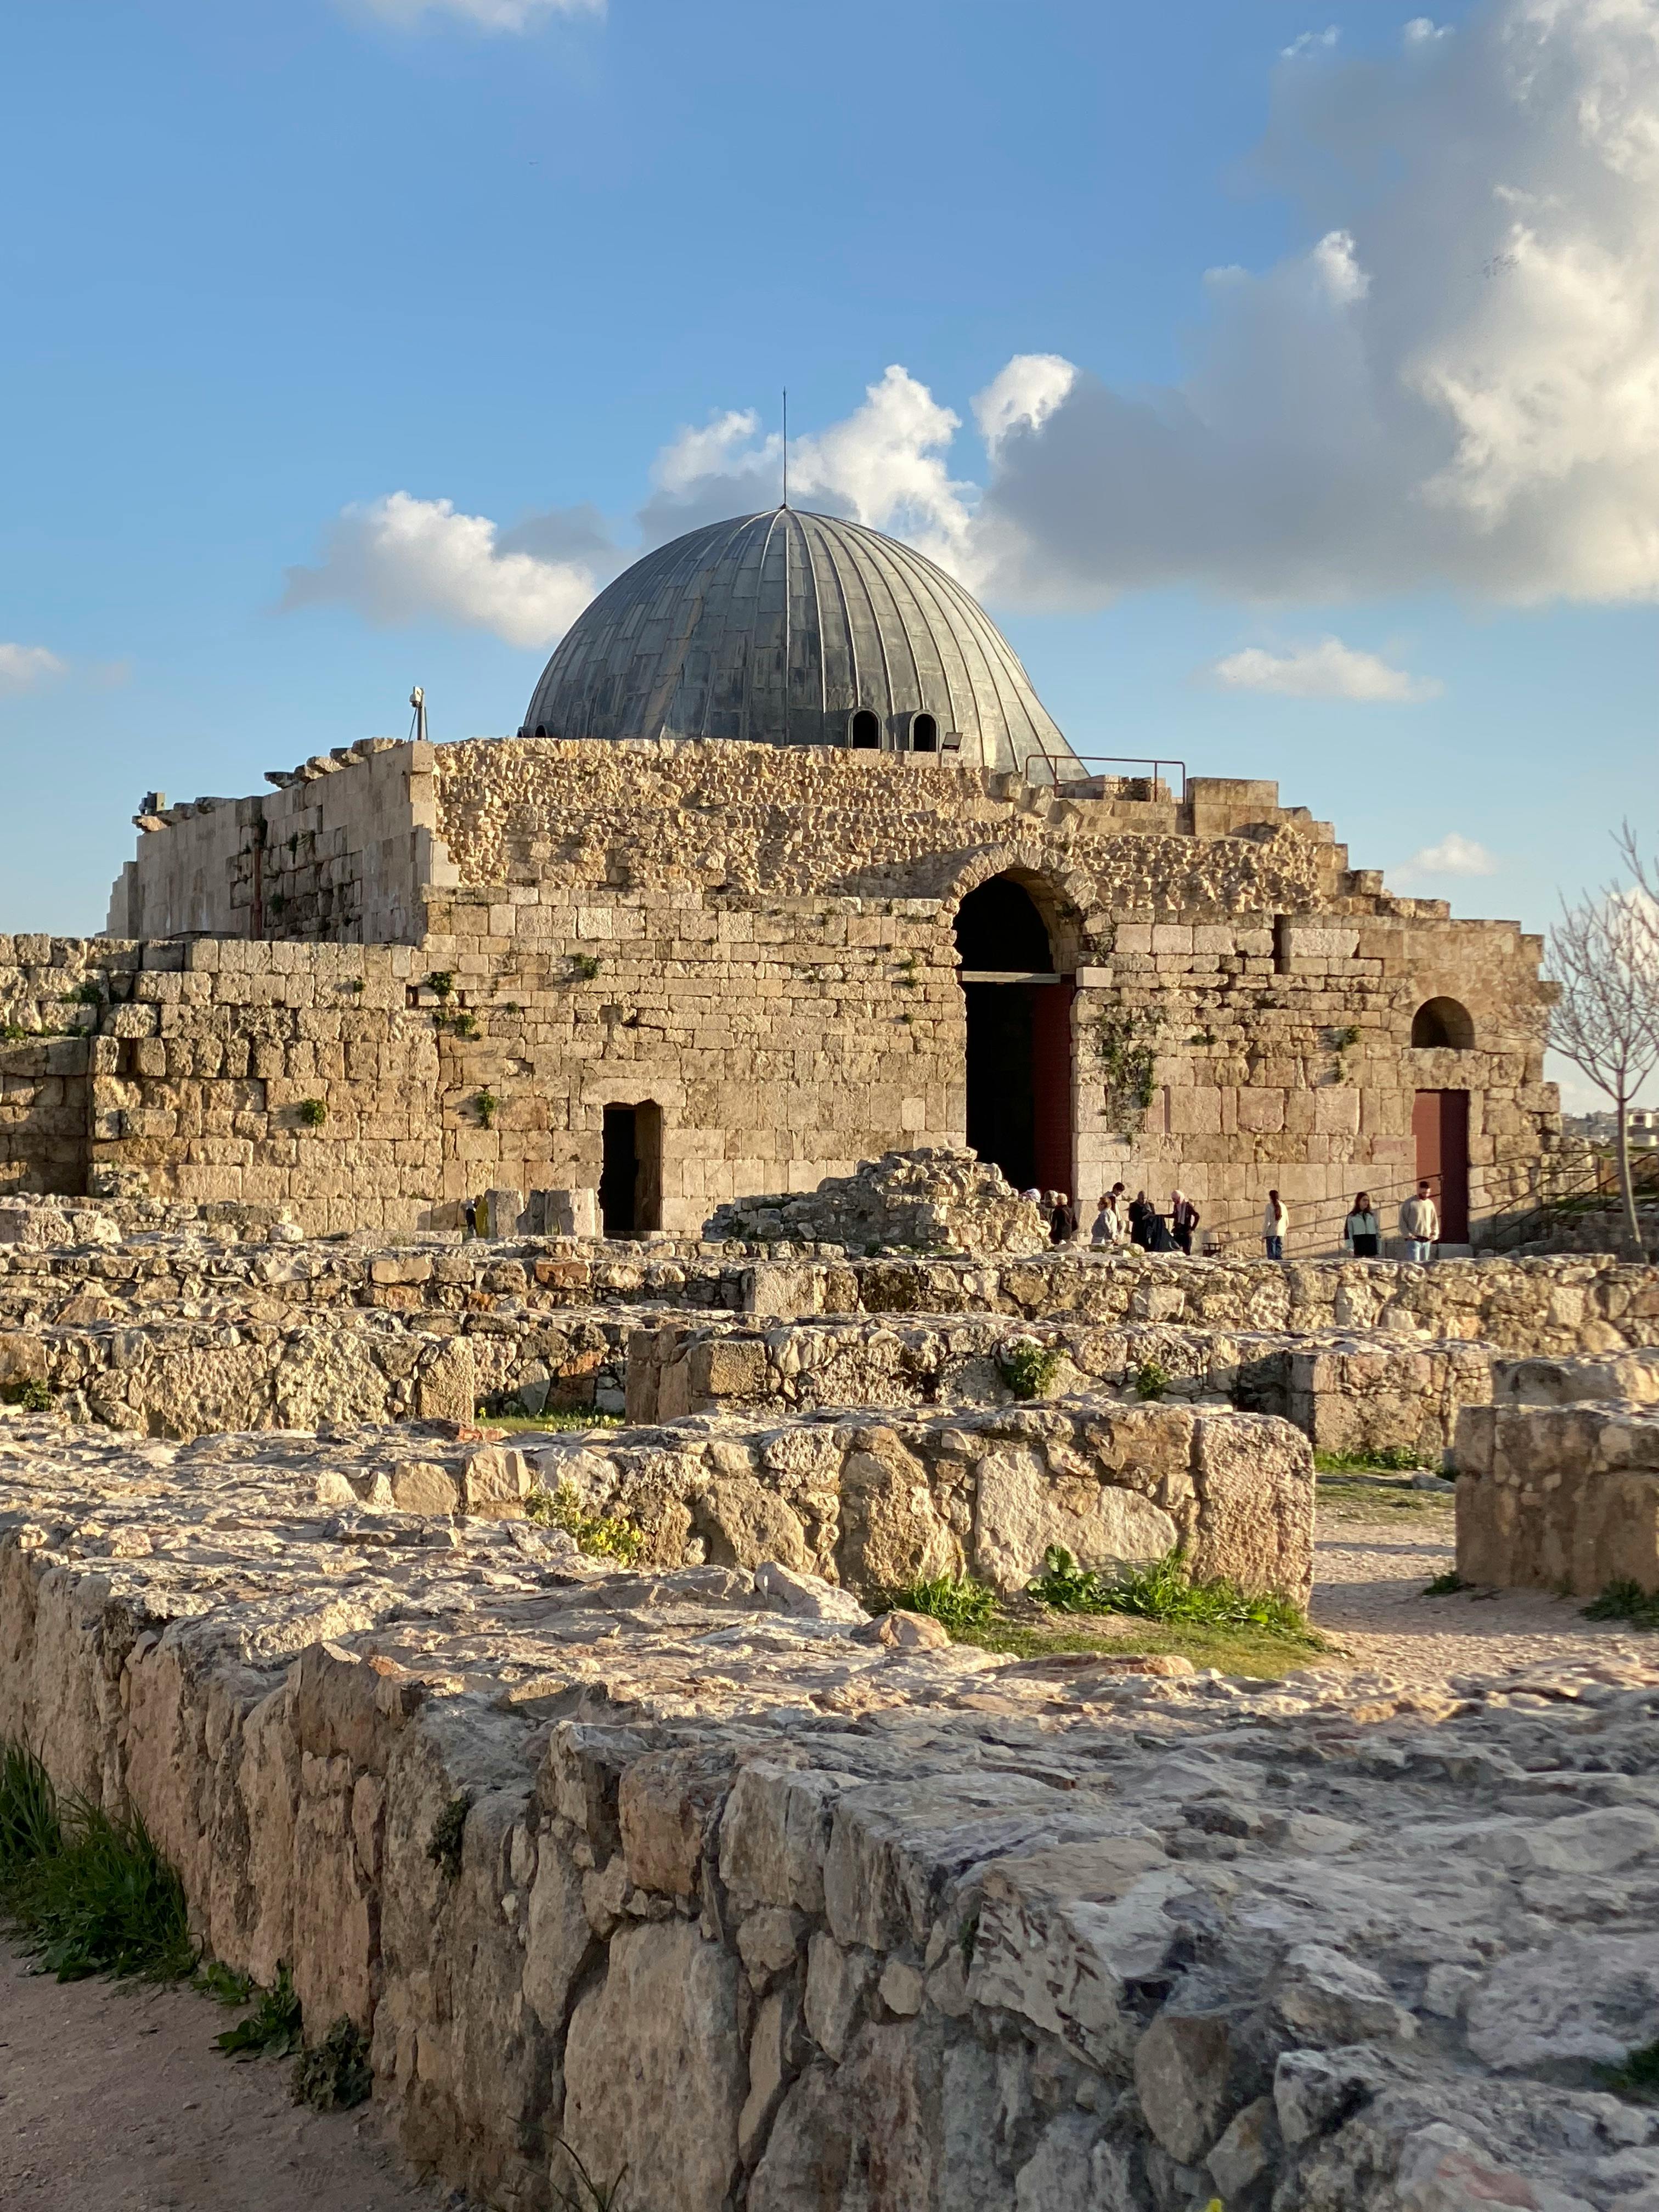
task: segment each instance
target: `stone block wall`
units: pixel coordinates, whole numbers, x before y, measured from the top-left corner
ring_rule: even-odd
[[[1010,1363],[1034,1352],[1049,1357],[1052,1369],[1040,1396],[1060,1400],[1078,1390],[1133,1401],[1146,1389],[1164,1400],[1222,1399],[1248,1411],[1288,1419],[1320,1452],[1358,1454],[1408,1448],[1432,1466],[1451,1448],[1461,1407],[1490,1399],[1492,1355],[1486,1346],[1443,1342],[1412,1345],[1383,1334],[1311,1337],[1200,1331],[1150,1323],[1116,1328],[1053,1319],[1036,1323],[991,1319],[794,1323],[760,1331],[738,1320],[709,1323],[679,1318],[630,1334],[627,1354],[627,1410],[629,1421],[671,1420],[688,1413],[739,1408],[893,1407],[1017,1402]]]
[[[535,739],[421,748],[375,742],[305,763],[274,797],[173,809],[150,823],[112,922],[131,933],[204,928],[226,937],[414,943],[451,990],[416,1004],[442,1025],[443,1089],[497,1105],[446,1127],[441,1175],[421,1195],[442,1209],[481,1187],[593,1187],[604,1107],[651,1103],[664,1121],[662,1227],[690,1234],[721,1204],[761,1193],[801,1191],[882,1150],[963,1141],[966,1126],[966,1016],[952,930],[960,898],[998,874],[1024,885],[1048,923],[1057,971],[1078,978],[1072,1012],[1074,1180],[1194,1195],[1211,1233],[1253,1241],[1268,1182],[1291,1206],[1293,1249],[1329,1249],[1359,1183],[1393,1208],[1413,1179],[1413,1092],[1442,1087],[1470,1094],[1472,1196],[1477,1218],[1528,1195],[1559,1125],[1540,1067],[1539,945],[1509,924],[1453,922],[1438,902],[1393,898],[1300,809],[1279,807],[1273,786],[1200,780],[1184,804],[1107,782],[1067,796],[949,762],[714,743],[608,746]],[[1410,1046],[1414,1009],[1443,994],[1466,1007],[1474,1029],[1469,1050],[1421,1052]],[[1150,1105],[1120,1097],[1102,1045],[1106,1017],[1151,1054]]]
[[[646,1534],[647,1559],[666,1567],[702,1561],[752,1568],[769,1559],[866,1591],[964,1571],[1007,1593],[1022,1589],[1050,1545],[1061,1545],[1086,1566],[1159,1558],[1180,1544],[1196,1577],[1229,1576],[1249,1589],[1278,1591],[1305,1607],[1311,1594],[1314,1474],[1308,1442],[1283,1421],[1232,1412],[1074,1400],[995,1411],[965,1405],[923,1418],[797,1418],[782,1425],[753,1419],[678,1422],[659,1430],[572,1437],[536,1448],[530,1459],[547,1489],[568,1483],[593,1510],[621,1515]]]
[[[1551,1405],[1502,1403],[1464,1411],[1457,1430],[1456,1570],[1467,1583],[1504,1588],[1534,1588],[1583,1596],[1597,1595],[1616,1582],[1635,1583],[1644,1592],[1659,1593],[1659,1407],[1618,1401],[1590,1400]]]
[[[1367,1681],[1248,1685],[878,1644],[857,1626],[779,1616],[738,1570],[598,1578],[499,1521],[464,1522],[440,1544],[390,1541],[392,1516],[325,1512],[242,1464],[233,1517],[189,1465],[154,1448],[143,1486],[7,1480],[0,1521],[0,1735],[40,1747],[59,1786],[140,1815],[180,1877],[209,1954],[268,1984],[288,1964],[313,2039],[343,2015],[369,2033],[377,2102],[410,2160],[513,2212],[550,2212],[573,2182],[561,2142],[608,2188],[625,2165],[639,2203],[688,2212],[1072,2212],[1079,2207],[1273,2203],[1283,2212],[1612,2202],[1653,2162],[1645,2115],[1583,2080],[1653,2033],[1659,2008],[1650,1884],[1656,1692],[1640,1668],[1601,1665],[1524,1678],[1549,1693],[1452,1700]]]
[[[436,829],[433,746],[370,738],[269,776],[276,791],[250,799],[199,799],[137,820],[143,835],[112,891],[107,927],[112,937],[136,939],[192,933],[274,941],[410,944],[419,940],[426,890],[456,880]]]

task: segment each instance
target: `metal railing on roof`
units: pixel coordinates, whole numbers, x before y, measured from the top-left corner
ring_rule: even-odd
[[[1020,771],[1027,781],[1033,781],[1032,764],[1041,761],[1048,770],[1048,781],[1057,788],[1065,781],[1093,781],[1088,771],[1097,764],[1152,769],[1150,781],[1155,787],[1164,767],[1181,770],[1181,803],[1187,801],[1189,781],[1185,760],[1171,757],[1108,756],[1096,753],[1054,754],[1040,747],[1027,752]],[[1085,772],[1082,777],[1062,775],[1062,770],[1076,766],[1083,767]]]

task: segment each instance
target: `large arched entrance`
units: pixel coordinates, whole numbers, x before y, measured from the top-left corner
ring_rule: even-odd
[[[1057,972],[1051,933],[1029,890],[1011,874],[994,877],[963,898],[956,921],[956,939],[967,1016],[967,1140],[981,1158],[999,1166],[1012,1186],[1073,1190],[1071,1016],[1073,984]]]

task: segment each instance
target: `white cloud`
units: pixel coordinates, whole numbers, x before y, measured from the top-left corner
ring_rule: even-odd
[[[1447,25],[1437,26],[1427,16],[1420,16],[1409,20],[1403,27],[1403,39],[1407,47],[1419,47],[1443,40],[1451,35],[1451,27]]]
[[[284,608],[331,602],[346,604],[375,624],[395,627],[428,618],[489,630],[509,644],[528,649],[550,645],[594,595],[601,567],[609,567],[608,547],[590,510],[534,519],[504,534],[487,518],[458,513],[449,500],[422,500],[401,490],[373,502],[347,506],[329,528],[320,565],[288,570]]]
[[[1659,4],[1642,0],[1483,0],[1454,38],[1413,34],[1394,58],[1281,71],[1265,160],[1272,175],[1308,210],[1312,244],[1265,272],[1213,271],[1206,282],[1210,318],[1182,381],[1152,390],[1121,390],[1079,368],[1044,416],[1004,431],[970,533],[974,568],[994,593],[1033,604],[1095,605],[1124,590],[1190,581],[1256,598],[1332,597],[1440,584],[1500,601],[1659,599]]]
[[[1281,58],[1294,59],[1304,54],[1320,51],[1328,51],[1336,46],[1340,35],[1337,27],[1331,26],[1320,32],[1304,32],[1281,50]]]
[[[34,688],[37,684],[64,673],[66,665],[63,659],[44,647],[0,641],[0,693],[18,693]]]
[[[361,0],[374,15],[399,27],[413,27],[430,15],[449,15],[487,31],[522,32],[555,15],[603,14],[605,0]]]
[[[842,514],[905,537],[933,557],[955,568],[967,565],[975,486],[951,479],[944,459],[961,420],[899,365],[867,387],[865,400],[848,418],[817,433],[791,438],[788,461],[791,501]],[[748,410],[717,414],[703,427],[684,428],[659,456],[652,472],[654,494],[640,517],[647,544],[659,543],[701,524],[776,506],[781,495],[782,446],[777,432],[760,435],[759,416]],[[1042,405],[1035,387],[1026,395],[1029,407]]]
[[[1396,873],[1401,877],[1486,877],[1498,872],[1498,861],[1480,843],[1455,831],[1448,833],[1436,843],[1421,848]]]
[[[1069,394],[1079,374],[1073,364],[1056,355],[1022,355],[1014,356],[972,403],[975,417],[993,464],[997,462],[1004,441],[1018,429],[1039,429]]]
[[[1435,680],[1415,678],[1371,653],[1348,646],[1334,635],[1314,643],[1276,653],[1261,647],[1244,648],[1214,663],[1210,673],[1224,687],[1300,698],[1338,699],[1364,703],[1400,703],[1418,702],[1439,696],[1443,687]]]

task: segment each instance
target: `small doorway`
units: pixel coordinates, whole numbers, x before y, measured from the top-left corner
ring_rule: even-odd
[[[966,1011],[967,1140],[981,1158],[997,1165],[1014,1188],[1073,1189],[1072,980],[1056,974],[1049,932],[1029,892],[1012,876],[993,878],[962,901],[955,927]]]
[[[605,1235],[627,1236],[660,1229],[662,1201],[662,1114],[654,1101],[631,1105],[613,1105],[604,1108],[599,1201]]]
[[[1419,1091],[1415,1093],[1413,1121],[1418,1179],[1428,1179],[1439,1212],[1443,1242],[1453,1245],[1469,1242],[1469,1093],[1462,1091]]]

